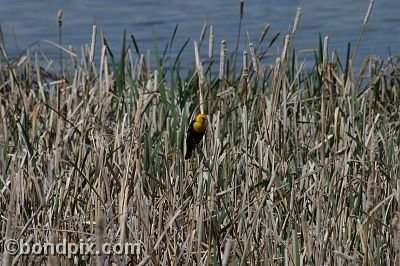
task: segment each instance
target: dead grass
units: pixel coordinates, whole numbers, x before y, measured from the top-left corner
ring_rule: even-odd
[[[329,49],[327,37],[316,51],[316,60],[313,69],[297,61],[297,53],[291,53],[294,31],[283,40],[282,52],[273,65],[264,63],[263,59],[270,46],[251,44],[243,54],[244,67],[239,77],[228,68],[229,46],[223,40],[220,47],[205,48],[209,56],[208,64],[201,61],[199,47],[195,42],[196,65],[183,79],[178,60],[174,62],[156,51],[154,57],[158,66],[152,71],[147,57],[124,45],[118,59],[108,50],[104,36],[99,52],[100,64],[93,61],[94,47],[82,50],[82,57],[70,52],[71,62],[66,57],[65,70],[69,75],[65,78],[43,68],[44,61],[40,54],[28,51],[18,63],[3,59],[0,74],[1,85],[0,126],[0,221],[3,243],[8,239],[24,239],[33,243],[78,242],[82,239],[97,243],[140,243],[141,254],[126,256],[100,256],[80,255],[72,258],[39,256],[8,256],[5,252],[2,258],[3,264],[70,265],[74,263],[106,264],[193,265],[216,264],[265,265],[374,265],[399,263],[399,248],[400,152],[399,65],[393,56],[384,61],[374,57],[367,57],[357,71],[353,68],[349,54],[340,60],[335,51]],[[183,146],[186,129],[191,117],[201,109],[210,116],[210,128],[203,146],[203,152],[190,161],[183,160]],[[268,26],[259,41],[267,39]],[[296,17],[296,31],[301,12],[300,8]],[[214,75],[213,63],[220,72]],[[213,62],[215,55],[223,61]],[[208,44],[213,45],[213,32]],[[213,49],[222,51],[213,56]]]

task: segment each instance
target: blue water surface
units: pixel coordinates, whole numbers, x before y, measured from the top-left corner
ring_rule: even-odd
[[[77,52],[82,45],[90,43],[93,23],[95,22],[99,31],[104,33],[113,51],[117,53],[121,50],[123,32],[125,28],[129,36],[134,35],[142,52],[146,53],[147,49],[154,49],[152,33],[155,32],[160,51],[170,39],[177,23],[179,27],[171,54],[176,54],[187,39],[191,38],[183,56],[186,64],[194,61],[193,41],[198,40],[204,23],[213,26],[215,34],[215,54],[218,55],[219,43],[224,38],[228,44],[228,51],[234,51],[238,30],[240,0],[234,0],[171,0],[167,1],[145,0],[117,0],[113,1],[95,0],[1,0],[0,19],[7,50],[10,56],[18,56],[18,47],[21,52],[26,48],[39,45],[44,46],[43,39],[58,42],[58,26],[56,22],[56,16],[59,9],[63,9],[62,42],[64,46],[72,45]],[[266,45],[277,32],[281,32],[280,38],[270,50],[270,54],[278,54],[284,37],[293,23],[297,8],[302,6],[302,14],[294,46],[299,50],[317,48],[319,35],[328,35],[331,48],[337,49],[338,53],[344,57],[349,42],[355,47],[370,0],[307,0],[303,1],[285,0],[245,0],[242,27],[241,47],[245,46],[248,32],[251,41],[256,43],[265,24],[269,23],[271,27],[265,41]],[[393,55],[400,55],[400,6],[397,0],[378,0],[375,4],[357,55],[361,58],[372,53],[386,59],[390,48]],[[207,57],[207,40],[202,46],[202,56]],[[58,55],[58,50],[50,46],[47,50],[53,56]],[[11,32],[15,32],[17,43]]]

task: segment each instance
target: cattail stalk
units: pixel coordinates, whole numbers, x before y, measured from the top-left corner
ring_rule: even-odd
[[[288,51],[289,45],[290,36],[288,35],[286,35],[286,36],[282,52],[281,57],[281,62],[285,62],[286,60],[287,55]]]
[[[256,58],[255,51],[254,47],[252,43],[249,43],[249,46],[252,63],[253,69],[257,74],[258,72],[258,67]]]
[[[64,10],[60,9],[57,14],[57,22],[59,30],[59,45],[62,46],[62,21],[63,11]],[[63,64],[62,51],[60,48],[59,53],[60,63],[61,73],[63,73]]]
[[[204,113],[204,103],[203,99],[202,90],[204,83],[205,78],[204,75],[203,70],[203,66],[200,60],[198,45],[196,41],[194,43],[195,56],[196,64],[196,69],[198,76],[199,83],[200,99],[200,109],[201,113]]]
[[[63,13],[62,9],[60,9],[57,14],[57,22],[59,30],[59,44],[61,48],[62,45],[62,17]],[[59,113],[61,110],[61,90],[60,86],[58,86],[57,91],[57,107]],[[60,69],[62,76],[64,76],[63,63],[63,56],[62,51],[60,48],[59,50]]]
[[[209,40],[209,44],[208,49],[209,47],[208,53],[209,61],[211,62],[213,56],[213,52],[214,36],[213,27],[211,24],[210,29]]]
[[[219,80],[222,81],[224,78],[225,65],[226,55],[226,42],[227,41],[223,40],[221,42],[220,60]]]
[[[323,50],[323,69],[325,70],[327,66],[328,58],[328,45],[329,37],[327,36],[326,35],[324,39]]]
[[[270,24],[267,23],[264,27],[264,28],[261,34],[260,35],[259,39],[259,43],[263,43],[262,42],[264,39],[270,27]]]
[[[299,6],[296,13],[296,15],[293,28],[292,33],[293,35],[297,32],[298,26],[299,21],[301,16],[302,10],[301,6],[300,8]]]
[[[369,20],[374,4],[374,0],[370,0],[370,3],[366,14],[364,19],[363,24],[357,44],[352,56],[352,60],[350,61],[354,62],[354,59],[359,46],[361,40],[364,34],[366,26]]]

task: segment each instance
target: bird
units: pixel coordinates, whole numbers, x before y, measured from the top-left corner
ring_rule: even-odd
[[[207,115],[203,114],[198,114],[192,122],[191,122],[187,131],[186,144],[186,149],[185,160],[190,159],[192,155],[192,151],[198,146],[202,139],[206,131],[208,122],[208,118]]]

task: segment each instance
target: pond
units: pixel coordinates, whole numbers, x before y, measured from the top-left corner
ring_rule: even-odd
[[[213,26],[215,37],[215,53],[218,54],[220,40],[225,39],[228,44],[228,51],[234,51],[238,32],[240,0],[204,0],[200,1],[186,0],[173,0],[165,1],[145,0],[117,1],[96,0],[1,0],[0,20],[8,54],[12,57],[28,47],[40,44],[45,46],[41,40],[50,40],[58,43],[58,27],[56,21],[56,16],[59,9],[63,9],[62,42],[64,46],[72,45],[77,52],[82,45],[90,43],[93,23],[95,22],[99,31],[104,33],[113,51],[118,54],[121,48],[123,32],[126,28],[128,39],[133,34],[142,52],[153,48],[153,31],[161,51],[170,39],[177,23],[179,26],[171,53],[176,54],[188,38],[191,38],[183,56],[183,60],[190,63],[194,61],[193,41],[198,40],[204,23]],[[252,42],[257,43],[260,35],[266,23],[270,23],[270,29],[265,41],[266,45],[277,32],[282,32],[279,38],[270,51],[278,53],[284,37],[293,23],[297,8],[302,6],[302,14],[295,40],[295,47],[300,50],[317,48],[319,35],[329,35],[330,48],[335,48],[341,56],[345,56],[348,42],[355,48],[370,0],[336,0],[309,0],[305,1],[281,0],[245,0],[240,45],[247,45],[247,32]],[[400,6],[398,1],[388,0],[376,1],[362,41],[356,57],[361,58],[372,53],[385,59],[389,54],[389,47],[392,54],[400,55]],[[202,47],[203,57],[207,54],[207,45],[205,42]],[[47,50],[52,55],[57,55],[57,50],[53,47]]]

